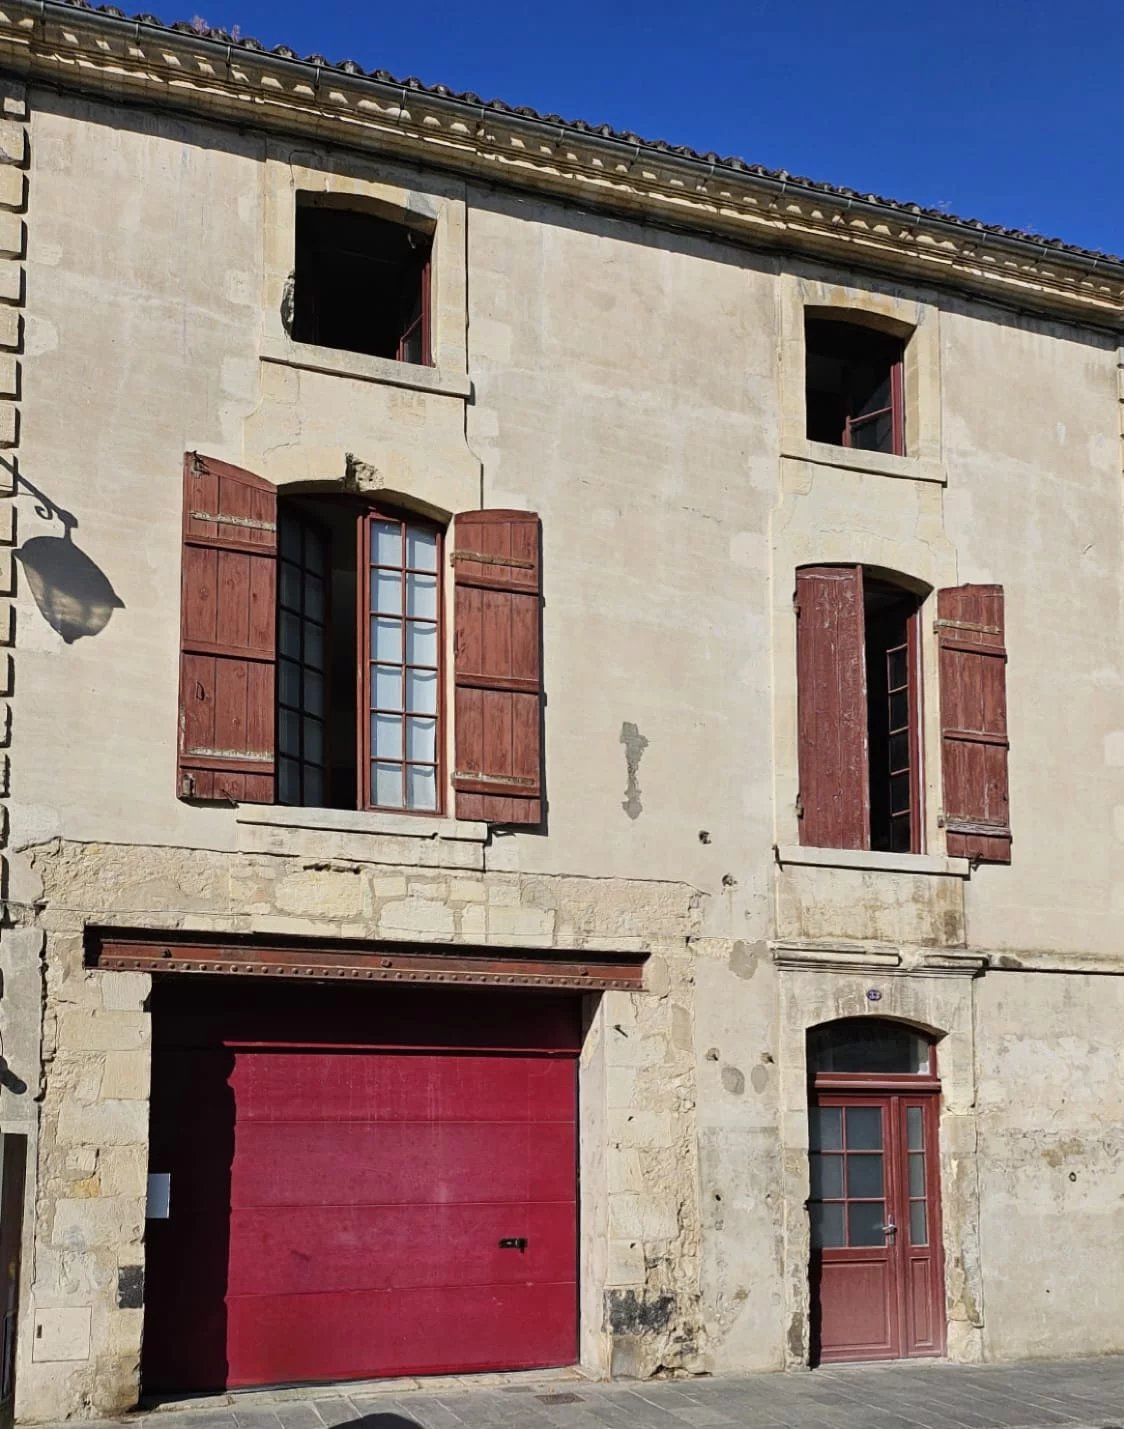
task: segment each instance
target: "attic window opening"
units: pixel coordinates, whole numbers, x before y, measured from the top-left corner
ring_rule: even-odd
[[[355,210],[297,204],[296,217],[293,340],[417,365],[432,365],[430,322],[430,294],[431,234],[414,227]]]
[[[807,316],[805,320],[806,382],[806,434],[809,440],[855,449],[905,455],[903,371],[905,340],[857,323]]]

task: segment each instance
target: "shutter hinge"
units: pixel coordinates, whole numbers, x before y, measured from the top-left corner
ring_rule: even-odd
[[[937,618],[933,625],[934,632],[939,634],[942,629],[961,630],[985,634],[1001,635],[1003,631],[1000,627],[976,622],[962,621],[944,618]]]
[[[798,596],[794,592],[792,602],[793,610],[797,617],[799,617],[801,608]]]
[[[945,817],[943,809],[937,811],[937,828],[945,828]]]
[[[195,792],[195,779],[193,775],[189,774],[185,774],[181,776],[181,797],[193,797]]]
[[[794,806],[797,818],[803,818],[805,813],[804,804],[801,792],[798,792]]]
[[[529,570],[535,570],[535,562],[519,558],[486,554],[465,550],[455,550],[450,555],[450,562],[454,564],[461,561],[469,561],[482,564]]]
[[[188,516],[193,520],[211,522],[217,525],[227,525],[271,533],[277,530],[276,523],[257,520],[250,518],[232,515],[220,512],[213,513],[201,510],[191,509]]]

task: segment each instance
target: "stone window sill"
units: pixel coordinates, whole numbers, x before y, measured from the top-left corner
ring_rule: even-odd
[[[377,811],[360,811],[306,808],[287,806],[243,805],[238,808],[236,819],[239,824],[345,833],[480,843],[488,842],[488,827],[487,823]]]
[[[947,475],[942,463],[915,457],[890,455],[885,453],[865,451],[797,438],[783,443],[781,456],[785,458],[836,467],[860,473],[947,485]]]
[[[793,865],[963,878],[970,878],[970,860],[929,854],[888,853],[866,850],[827,849],[798,846],[774,846],[775,861],[781,867]]]
[[[292,341],[286,337],[264,336],[259,357],[264,362],[402,388],[465,399],[471,397],[472,383],[467,373],[455,372]]]

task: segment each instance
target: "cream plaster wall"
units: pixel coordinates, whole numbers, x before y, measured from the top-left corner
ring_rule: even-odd
[[[1124,1278],[1124,1057],[1120,1031],[1124,1023],[1124,980],[1116,977],[1070,975],[1062,977],[1009,972],[992,974],[977,984],[977,1024],[980,1234],[984,1317],[989,1355],[998,1358],[1096,1355],[1124,1351],[1124,1325],[1120,1313],[1120,1286]]]
[[[4,1019],[38,1029],[46,935],[46,1065],[27,1311],[55,1358],[21,1344],[20,1414],[37,1419],[127,1408],[136,1392],[140,1313],[115,1306],[118,1271],[141,1263],[147,1027],[143,984],[81,969],[82,922],[542,947],[650,948],[645,994],[609,994],[592,1008],[582,1074],[583,1360],[595,1373],[791,1367],[807,1355],[805,1028],[859,1010],[872,973],[888,980],[885,1010],[938,1030],[948,1067],[942,1151],[954,1355],[1077,1352],[1076,1332],[1019,1301],[1023,1258],[993,1196],[1017,1146],[1044,1156],[1011,1084],[1031,1029],[1048,1064],[1064,1049],[1093,1074],[1056,1103],[1057,1137],[1083,1136],[1107,1091],[1103,1048],[1112,994],[1062,993],[1072,975],[987,974],[976,949],[1023,961],[1117,957],[1124,719],[1119,670],[1122,552],[1115,350],[1106,340],[891,285],[364,159],[42,92],[33,98],[20,471],[57,509],[21,491],[18,536],[61,535],[60,508],[122,602],[98,635],[66,645],[19,583],[16,682],[23,701],[11,802],[9,888],[23,927],[3,932]],[[190,808],[174,798],[182,452],[191,447],[251,467],[278,482],[354,483],[446,514],[478,505],[532,507],[544,517],[547,830],[491,836],[475,825]],[[1014,865],[977,871],[943,856],[934,640],[924,631],[926,856],[829,858],[797,850],[793,569],[817,561],[858,561],[904,574],[924,586],[997,579],[1007,588]],[[421,214],[436,230],[438,368],[425,374],[291,344],[280,316],[290,257],[288,220],[298,191],[347,193]],[[800,437],[802,304],[849,306],[916,326],[908,357],[917,457],[852,464]],[[1107,1245],[1107,1191],[1084,1204],[1093,1245]],[[971,1047],[976,1015],[981,1039],[979,1160]],[[1062,1291],[1076,1291],[1067,1247],[1048,1263]],[[1070,1020],[1096,1016],[1098,1039],[1073,1039]],[[646,1331],[630,1306],[671,1305]],[[1111,1336],[1097,1308],[1090,1334],[1107,1348]]]

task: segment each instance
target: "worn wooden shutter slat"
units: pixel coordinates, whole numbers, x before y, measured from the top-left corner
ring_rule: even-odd
[[[938,636],[941,703],[944,822],[948,854],[989,862],[1011,862],[1003,588],[996,585],[968,585],[938,591],[936,631]]]
[[[275,666],[277,503],[275,486],[251,473],[191,452],[185,455],[181,611],[181,662],[178,778],[178,797],[189,799],[271,803],[275,800]]]
[[[540,824],[543,806],[541,721],[542,717],[540,522],[535,513],[500,510],[460,513],[454,521],[451,559],[454,565],[455,677],[454,736],[456,754],[453,778],[458,818],[510,824]]]
[[[858,567],[802,567],[796,576],[800,842],[813,847],[857,849],[869,847],[869,780],[862,569]]]

